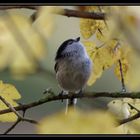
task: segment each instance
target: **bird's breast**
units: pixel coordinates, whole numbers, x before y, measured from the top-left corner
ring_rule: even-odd
[[[82,89],[83,85],[84,87],[90,75],[91,71],[91,62],[88,58],[86,59],[77,58],[71,57],[73,58],[70,58],[65,61],[61,61],[59,65],[59,71],[58,71],[56,76],[58,80],[60,86],[65,90],[72,91],[76,91]]]

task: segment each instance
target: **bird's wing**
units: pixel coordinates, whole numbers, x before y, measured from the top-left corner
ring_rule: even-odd
[[[58,68],[58,62],[56,62],[54,68],[54,69],[57,74]]]

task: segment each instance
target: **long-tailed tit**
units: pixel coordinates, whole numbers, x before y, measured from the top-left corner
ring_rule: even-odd
[[[72,93],[81,93],[85,86],[88,80],[91,73],[92,67],[92,63],[88,55],[84,46],[80,41],[80,37],[79,37],[75,39],[69,39],[63,42],[59,48],[58,48],[55,59],[55,67],[54,67],[56,74],[56,78],[58,81],[59,85],[65,93],[69,94]],[[69,105],[75,105],[77,101],[77,99],[71,99],[67,100],[67,104],[66,111],[67,111]]]

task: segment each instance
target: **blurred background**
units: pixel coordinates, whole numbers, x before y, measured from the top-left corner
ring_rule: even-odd
[[[43,97],[43,91],[48,88],[52,88],[56,95],[58,95],[61,90],[58,86],[58,84],[55,77],[54,66],[54,60],[56,51],[60,44],[67,39],[71,38],[75,38],[82,35],[80,33],[79,22],[79,18],[69,17],[71,18],[69,18],[65,16],[58,15],[54,15],[55,25],[52,33],[49,38],[44,39],[45,41],[44,45],[46,53],[46,55],[42,63],[43,66],[46,70],[46,72],[40,72],[32,74],[30,74],[24,78],[18,79],[14,78],[11,73],[10,74],[8,70],[1,71],[0,74],[0,80],[1,80],[5,83],[13,84],[17,89],[20,93],[22,97],[18,102],[21,103],[25,104],[26,103],[30,103],[39,99]],[[86,91],[108,91],[110,92],[121,91],[121,83],[115,76],[113,71],[113,67],[108,70],[104,71],[102,76],[91,86],[87,86]],[[46,103],[42,105],[29,109],[26,113],[26,117],[29,117],[35,120],[40,120],[44,117],[51,114],[55,113],[65,108],[65,100],[64,102],[58,101],[51,101],[53,102]],[[77,106],[82,109],[86,111],[89,110],[93,110],[98,108],[103,109],[107,109],[107,103],[113,99],[105,98],[99,98],[95,99],[79,99],[78,102]],[[25,122],[18,124],[15,129],[10,132],[10,134],[32,134],[36,133],[36,129],[35,126],[29,123]],[[18,14],[20,14],[29,17],[33,14],[34,10],[24,9],[15,9],[11,10],[8,10]],[[0,123],[0,133],[2,134],[6,129],[10,127],[13,123]],[[63,8],[71,9],[75,9],[75,7],[73,6],[60,6]],[[6,14],[5,11],[0,11],[0,18],[4,16]],[[31,25],[34,27],[37,25],[39,18]],[[11,58],[15,56],[11,52],[10,56]],[[43,26],[39,28],[44,28]],[[21,44],[23,43],[25,42],[21,42]],[[11,28],[13,28],[12,25]]]

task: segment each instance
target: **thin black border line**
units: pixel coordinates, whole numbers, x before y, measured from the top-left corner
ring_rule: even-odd
[[[138,134],[9,134],[7,135],[0,135],[0,137],[12,137],[10,136],[22,137],[20,136],[26,137],[30,136],[30,137],[34,136],[38,137],[42,136],[40,137],[47,137],[45,136],[52,137],[67,137],[65,136],[72,137],[79,137],[80,136],[85,137],[89,136],[87,137],[113,137],[111,136],[116,137],[140,137],[140,135]]]
[[[23,5],[28,6],[26,5],[40,6],[48,6],[46,5],[50,6],[48,5],[64,6],[73,6],[80,5],[78,6],[82,5],[80,6],[85,5],[89,6],[88,5],[90,6],[94,5],[97,6],[95,5],[106,6],[117,6],[115,5],[120,6],[139,6],[140,4],[140,3],[24,3],[20,2],[22,3],[0,3],[0,5],[7,6],[11,6],[9,5],[13,6],[16,5],[14,6],[19,5]]]
[[[72,137],[80,137],[78,136],[87,137],[140,137],[140,134],[10,134],[6,135],[0,134],[0,137],[10,137],[12,136],[19,137],[23,136],[21,137],[30,137],[28,136],[33,137],[33,136],[40,137],[67,137],[65,136]],[[85,5],[98,5],[113,6],[117,5],[120,6],[124,5],[125,6],[130,6],[128,5],[132,6],[133,4],[137,6],[140,5],[140,3],[0,3],[0,5],[8,6],[9,5],[13,6],[14,5],[29,5],[42,6],[40,5],[45,6],[49,5],[64,6],[62,5],[67,6]]]

